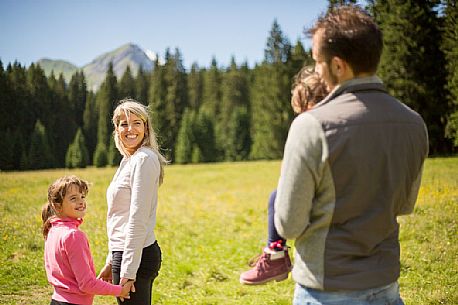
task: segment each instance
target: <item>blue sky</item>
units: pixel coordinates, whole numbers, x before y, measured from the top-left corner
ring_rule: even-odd
[[[304,27],[311,26],[316,19],[327,7],[328,0],[276,0],[237,0],[233,1],[207,0],[167,0],[163,1],[131,0],[127,1],[113,0],[0,0],[0,58],[4,65],[15,60],[26,66],[41,58],[62,59],[81,67],[91,61],[97,56],[130,42],[138,45],[144,49],[163,55],[167,46],[171,49],[178,47],[182,54],[185,66],[189,67],[193,62],[197,62],[201,67],[208,66],[213,55],[220,66],[226,66],[230,61],[231,56],[235,56],[237,63],[248,61],[249,65],[262,61],[267,38],[273,22],[276,18],[285,35],[294,43],[299,39],[306,47],[310,47],[310,41],[303,34]]]

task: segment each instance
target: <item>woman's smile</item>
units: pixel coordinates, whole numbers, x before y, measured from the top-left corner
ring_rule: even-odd
[[[136,115],[132,113],[127,113],[127,117],[125,113],[121,114],[119,124],[117,128],[118,133],[123,146],[129,153],[131,155],[140,147],[143,141],[145,134],[145,123],[141,118]]]

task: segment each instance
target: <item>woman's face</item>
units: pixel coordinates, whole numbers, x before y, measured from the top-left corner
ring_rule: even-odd
[[[136,150],[140,147],[143,141],[145,134],[145,124],[141,118],[136,115],[132,113],[128,113],[128,116],[126,117],[125,113],[121,113],[120,120],[117,129],[118,135],[124,147],[130,155],[134,154]]]

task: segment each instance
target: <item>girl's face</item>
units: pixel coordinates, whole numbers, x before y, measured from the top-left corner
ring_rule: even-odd
[[[76,219],[79,218],[83,218],[86,212],[86,207],[85,194],[81,193],[78,186],[73,184],[69,186],[62,203],[62,206],[59,212],[59,216],[63,218],[67,217]]]
[[[118,134],[121,141],[127,152],[131,155],[140,147],[143,141],[145,134],[145,124],[142,119],[133,113],[129,113],[129,117],[126,117],[125,113],[121,113],[120,120],[117,129]]]

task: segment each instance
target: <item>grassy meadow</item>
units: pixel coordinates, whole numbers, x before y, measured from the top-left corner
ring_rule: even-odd
[[[165,184],[160,188],[156,234],[163,253],[162,268],[153,288],[153,304],[291,304],[294,286],[291,278],[283,282],[251,287],[239,284],[239,274],[248,268],[247,263],[250,258],[261,251],[266,237],[266,218],[267,198],[276,185],[280,168],[280,161],[266,162],[224,163],[185,166],[171,165],[166,168]],[[116,169],[112,168],[99,169],[89,168],[77,170],[59,170],[0,173],[0,304],[49,304],[52,289],[46,280],[43,261],[43,239],[41,235],[41,206],[45,202],[48,185],[61,175],[75,174],[92,183],[88,197],[88,212],[81,229],[87,233],[97,271],[102,267],[107,251],[105,220],[106,209],[105,191]],[[401,229],[401,250],[402,266],[400,282],[402,295],[407,305],[428,304],[458,304],[458,157],[427,159],[423,181],[414,215],[400,217]],[[114,298],[97,296],[94,304],[115,304]]]

